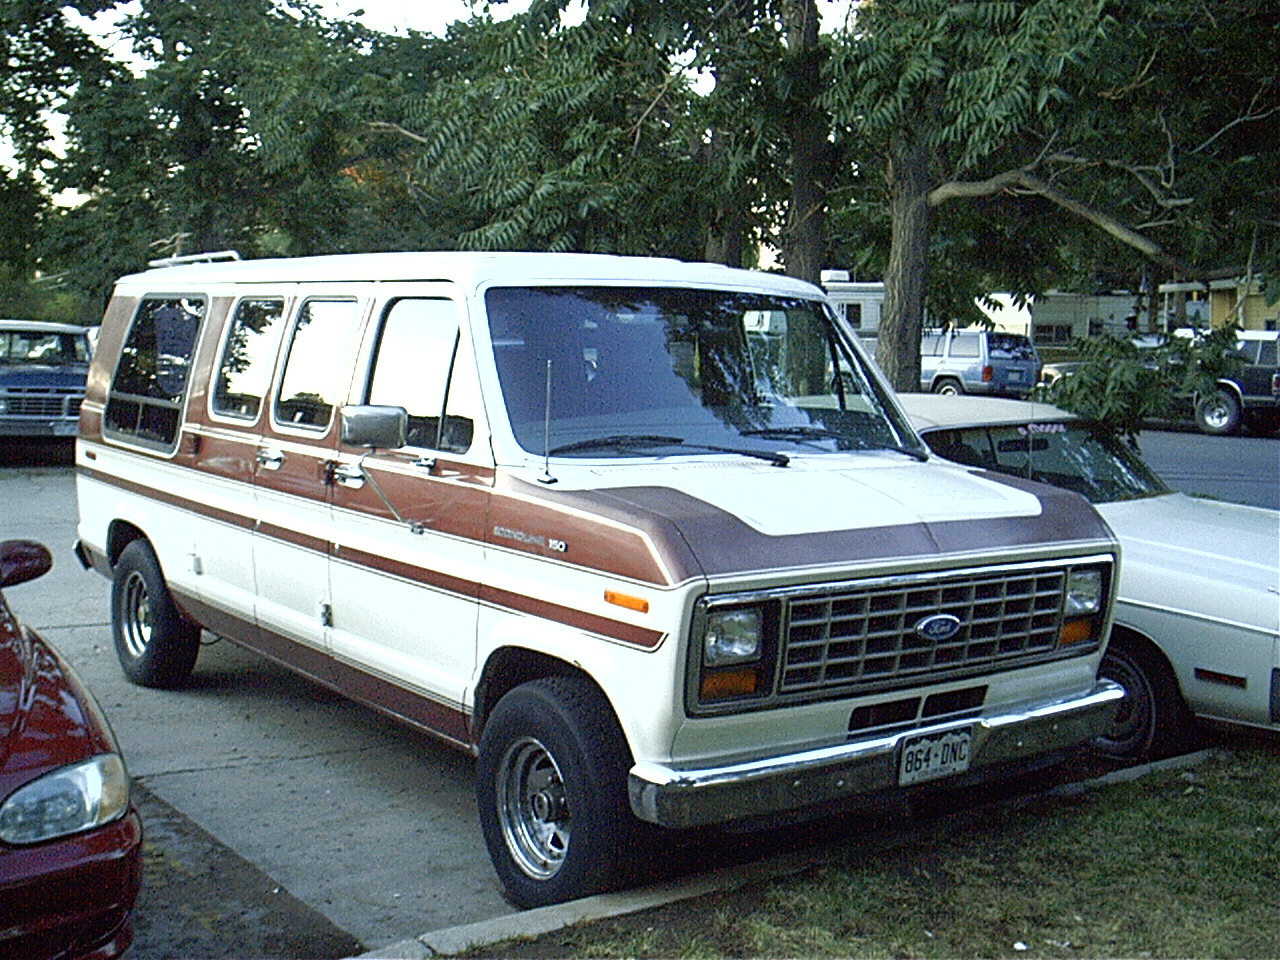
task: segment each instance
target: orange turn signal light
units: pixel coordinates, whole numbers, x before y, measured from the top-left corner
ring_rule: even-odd
[[[742,667],[705,672],[700,685],[700,699],[705,702],[728,699],[733,697],[754,695],[757,691],[758,673],[754,666]]]
[[[643,598],[607,589],[604,592],[604,599],[608,603],[641,613],[647,613],[649,609],[649,601]]]
[[[1090,618],[1068,620],[1063,623],[1059,636],[1059,647],[1089,641],[1093,635],[1093,624]]]

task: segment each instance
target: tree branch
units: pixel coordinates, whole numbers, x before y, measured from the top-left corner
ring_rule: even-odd
[[[371,121],[367,125],[371,131],[384,133],[387,132],[399,134],[416,142],[424,145],[429,143],[428,139],[405,128],[395,123],[383,121]]]
[[[952,199],[984,197],[1015,188],[1038,195],[1099,228],[1111,237],[1137,250],[1149,259],[1170,267],[1189,277],[1198,279],[1203,275],[1202,271],[1167,252],[1163,247],[1107,214],[1068,196],[1027,169],[1023,168],[1004,172],[986,180],[969,182],[953,181],[935,187],[928,195],[928,205],[933,207]]]

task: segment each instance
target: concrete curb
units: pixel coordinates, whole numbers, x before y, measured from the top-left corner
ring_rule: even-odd
[[[356,960],[422,960],[452,956],[469,949],[511,939],[536,937],[579,923],[623,915],[798,873],[825,860],[826,851],[821,848],[799,851],[762,861],[726,868],[675,882],[596,896],[434,931],[361,954]],[[1211,759],[1230,756],[1226,750],[1208,749],[1164,760],[1121,769],[1088,780],[1056,786],[1037,794],[997,802],[994,806],[1026,803],[1040,796],[1076,796],[1094,787],[1132,781],[1158,771],[1194,766]],[[871,846],[888,850],[923,835],[924,831],[908,831]]]

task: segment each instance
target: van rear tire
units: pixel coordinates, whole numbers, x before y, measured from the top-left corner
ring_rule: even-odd
[[[933,392],[940,395],[963,395],[965,391],[961,382],[954,378],[948,377],[944,377],[935,382],[933,386]]]
[[[199,651],[200,627],[183,617],[174,602],[154,552],[147,540],[137,539],[127,545],[121,553],[114,570],[111,604],[113,639],[118,659],[128,679],[141,686],[166,689],[183,685],[190,677]]]

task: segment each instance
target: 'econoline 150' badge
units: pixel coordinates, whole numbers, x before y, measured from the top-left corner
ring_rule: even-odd
[[[916,634],[922,638],[936,642],[946,641],[954,637],[960,630],[962,624],[959,618],[949,614],[934,614],[923,618],[915,624],[914,630]]]

